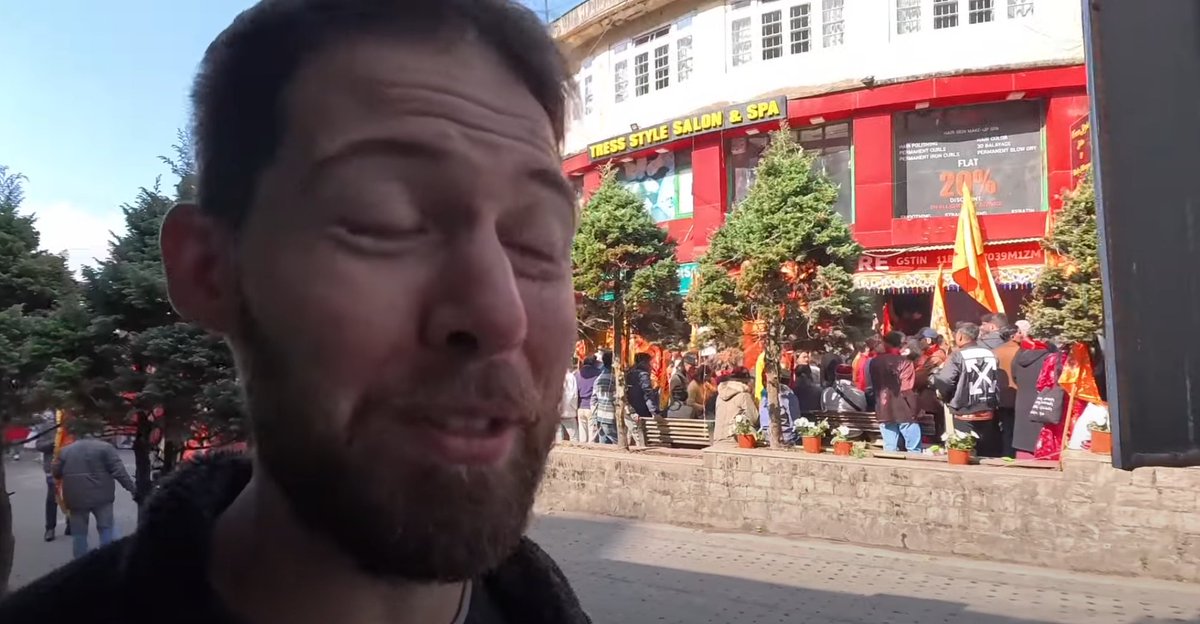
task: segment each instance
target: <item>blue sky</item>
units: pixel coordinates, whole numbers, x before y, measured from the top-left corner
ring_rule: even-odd
[[[158,157],[167,153],[188,117],[187,93],[195,68],[209,42],[241,11],[253,4],[253,0],[0,0],[0,163],[28,177],[24,210],[37,215],[45,249],[67,252],[74,268],[106,254],[110,233],[122,229],[121,205],[134,197],[139,187],[152,185],[160,174],[167,189],[174,183]],[[577,3],[571,0],[549,1],[552,19]],[[544,0],[522,0],[541,15]]]

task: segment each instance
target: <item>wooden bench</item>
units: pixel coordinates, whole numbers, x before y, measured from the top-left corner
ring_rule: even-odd
[[[868,435],[879,436],[879,427],[880,423],[876,414],[872,412],[818,412],[806,416],[811,420],[817,420],[828,419],[831,427],[835,429],[843,424],[852,429],[861,431]],[[935,423],[932,417],[923,416],[919,421],[923,437],[936,437]]]
[[[639,418],[639,426],[644,440],[647,446],[658,446],[674,448],[703,448],[711,445],[711,429],[714,424],[713,420],[683,418]]]

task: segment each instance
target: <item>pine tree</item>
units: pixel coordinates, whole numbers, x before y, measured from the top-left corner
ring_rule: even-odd
[[[62,256],[39,250],[40,238],[33,216],[19,214],[25,178],[0,165],[0,442],[9,423],[26,424],[36,405],[34,388],[47,362],[48,349],[34,337],[46,335],[60,301],[71,299],[78,290]],[[12,515],[5,487],[4,463],[0,461],[0,595],[5,591],[13,559]]]
[[[1032,298],[1025,310],[1036,335],[1050,338],[1060,337],[1067,342],[1081,342],[1092,343],[1104,327],[1103,297],[1100,276],[1099,245],[1094,186],[1090,173],[1076,188],[1065,193],[1063,207],[1054,217],[1053,229],[1042,245],[1049,260],[1034,288]]]
[[[618,440],[621,448],[628,448],[628,439],[623,416],[625,346],[628,342],[631,328],[645,338],[653,340],[679,336],[681,327],[678,270],[674,243],[668,240],[666,232],[654,223],[641,200],[616,180],[614,170],[610,167],[604,170],[601,184],[582,211],[578,233],[574,240],[572,254],[574,288],[581,296],[579,320],[582,335],[593,334],[614,328],[614,376],[618,390],[616,394]]]
[[[783,340],[790,336],[797,347],[818,350],[844,344],[853,325],[864,322],[864,298],[854,291],[851,275],[861,253],[846,223],[833,209],[839,189],[813,166],[813,156],[804,154],[786,126],[771,135],[771,141],[759,163],[756,180],[745,199],[715,235],[700,262],[695,283],[685,305],[692,324],[708,327],[723,345],[735,345],[741,340],[743,321],[753,321],[764,347],[764,370],[778,370]],[[768,404],[771,416],[770,441],[773,448],[781,446],[778,380],[767,380]]]

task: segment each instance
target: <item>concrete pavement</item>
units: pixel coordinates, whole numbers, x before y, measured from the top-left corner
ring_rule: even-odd
[[[530,534],[558,561],[596,623],[726,624],[789,623],[936,624],[961,622],[973,624],[1148,624],[1160,622],[1200,623],[1200,586],[1139,579],[1096,576],[962,559],[943,558],[813,541],[756,535],[726,534],[596,517],[556,515],[537,517]],[[17,542],[13,585],[18,587],[70,560],[70,540],[60,535],[54,543],[42,542],[42,503],[45,491],[40,463],[25,453],[21,461],[7,463]],[[136,510],[128,495],[118,491],[118,530],[128,533],[135,525]],[[132,457],[122,452],[131,470]]]

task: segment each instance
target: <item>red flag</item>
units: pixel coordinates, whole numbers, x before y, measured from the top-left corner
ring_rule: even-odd
[[[880,326],[880,334],[885,336],[890,333],[893,329],[890,310],[890,304],[886,301],[882,307]]]

